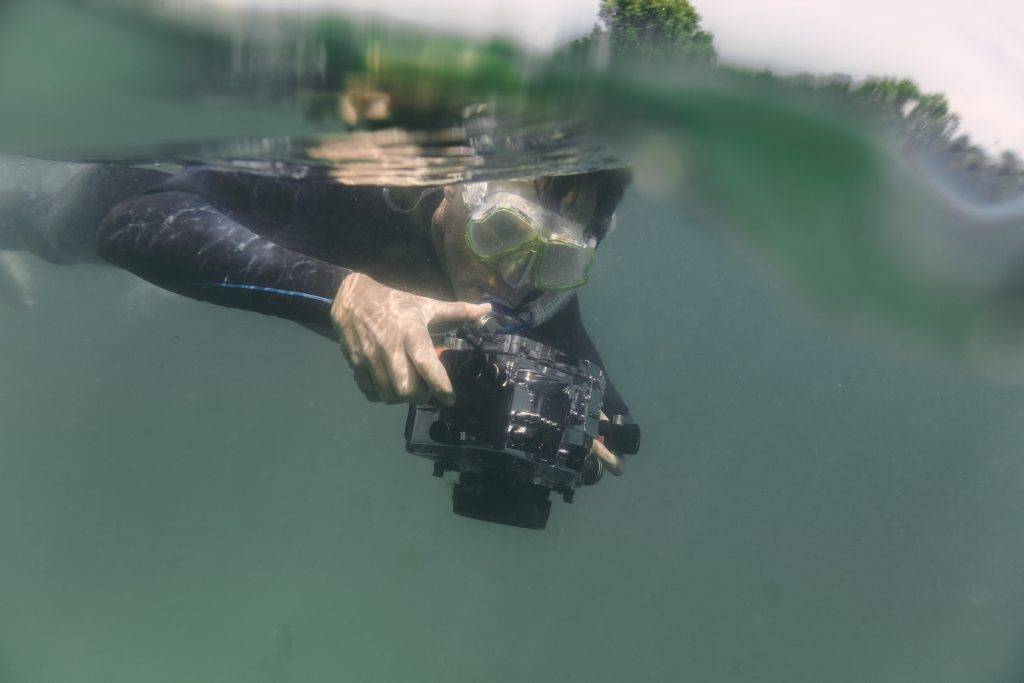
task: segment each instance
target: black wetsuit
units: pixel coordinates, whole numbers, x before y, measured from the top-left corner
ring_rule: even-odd
[[[292,319],[333,338],[329,315],[331,301],[345,276],[352,271],[366,273],[383,284],[439,299],[455,298],[448,280],[440,267],[429,235],[406,215],[390,209],[379,187],[348,187],[333,182],[258,175],[195,166],[169,178],[152,172],[100,167],[100,179],[87,184],[94,195],[82,201],[109,208],[95,238],[96,252],[104,259],[162,287],[193,298]],[[530,337],[604,366],[583,325],[575,296],[566,307],[547,322],[526,333]],[[627,414],[627,408],[610,385],[604,408],[608,414]],[[440,193],[424,201],[440,202]],[[125,198],[127,185],[131,185],[133,195]],[[117,181],[122,176],[134,179],[129,183]]]

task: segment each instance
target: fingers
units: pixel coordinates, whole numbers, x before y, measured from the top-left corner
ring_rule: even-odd
[[[366,276],[353,274],[345,278],[333,303],[331,312],[332,322],[339,334],[342,351],[352,368],[360,389],[368,398],[389,403],[427,401],[433,392],[443,404],[454,404],[454,390],[443,366],[436,357],[427,326],[433,322],[452,323],[475,320],[488,314],[491,309],[490,304],[472,304],[465,302],[443,302],[384,287]]]
[[[426,382],[414,371],[413,374],[413,386],[408,395],[404,397],[403,401],[407,403],[418,404],[426,403],[431,399],[432,392]]]
[[[383,350],[379,347],[373,347],[367,355],[368,367],[369,372],[374,388],[384,403],[395,403],[397,399],[392,385]]]
[[[593,442],[592,451],[604,464],[606,469],[614,475],[620,477],[623,473],[624,463],[621,458],[607,448],[603,442],[596,439]]]
[[[358,387],[368,401],[377,403],[383,401],[377,392],[370,374],[369,369],[364,366],[354,368],[354,377]]]
[[[395,403],[413,403],[424,402],[429,399],[430,391],[408,357],[404,341],[400,341],[396,348],[389,350],[385,357]]]
[[[340,348],[346,360],[353,371],[353,375],[357,385],[368,401],[373,402],[381,402],[382,398],[376,390],[370,370],[365,361],[365,357],[361,349],[361,341],[358,336],[354,325],[349,325],[339,328]]]
[[[392,403],[422,403],[428,401],[433,393],[443,404],[454,405],[454,390],[444,367],[438,359],[429,337],[424,330],[422,334],[409,333],[400,348],[389,352],[380,348],[354,352],[343,344],[342,349],[353,368],[354,377],[361,391],[370,401]],[[354,361],[357,357],[365,362],[357,365]],[[359,348],[354,343],[351,348]]]
[[[450,406],[454,404],[455,400],[454,390],[446,370],[439,360],[429,336],[424,329],[422,332],[411,332],[406,338],[406,352],[411,360],[419,377],[426,383],[426,387],[445,405]]]
[[[415,403],[426,402],[430,398],[431,390],[407,354],[404,338],[399,337],[394,343],[381,344],[362,321],[354,321],[339,329],[341,350],[352,369],[358,386],[367,399],[374,402],[399,403]],[[429,346],[429,339],[424,326],[423,335]]]
[[[359,340],[357,337],[353,326],[340,327],[340,337],[339,341],[342,352],[346,360],[353,369],[363,366],[363,357],[360,349]]]
[[[409,402],[416,403],[429,401],[430,390],[411,367],[403,371],[384,355],[383,362],[365,363],[361,365],[353,365],[353,375],[358,387],[367,399],[372,402],[400,403]]]
[[[473,304],[465,302],[450,302],[432,301],[428,312],[427,319],[428,324],[435,322],[456,322],[477,320],[491,312],[491,304]]]

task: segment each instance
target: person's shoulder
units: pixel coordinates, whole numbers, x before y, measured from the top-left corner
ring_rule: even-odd
[[[264,218],[301,219],[308,229],[315,230],[319,226],[335,235],[354,231],[338,229],[346,225],[352,228],[357,225],[367,229],[364,242],[395,237],[395,230],[381,230],[383,226],[394,228],[408,221],[405,217],[389,210],[381,187],[344,185],[335,180],[314,175],[275,174],[201,165],[184,168],[168,180],[152,188],[148,192],[184,192],[198,196],[218,210],[250,220],[254,211]]]
[[[242,170],[202,165],[186,166],[161,184],[158,189],[193,191],[199,189],[212,189],[235,188],[280,185],[289,182],[288,178],[261,173],[250,172]]]
[[[332,179],[310,174],[294,172],[277,172],[205,165],[193,165],[183,169],[163,183],[158,189],[187,191],[205,193],[256,195],[289,194],[297,199],[348,198],[359,200],[380,200],[380,188],[353,186],[344,185]]]
[[[267,209],[274,207],[293,209],[300,204],[320,201],[321,191],[317,189],[318,182],[283,174],[277,175],[269,173],[201,165],[185,167],[172,177],[149,191],[154,192],[178,191],[198,195],[219,208],[261,207]]]

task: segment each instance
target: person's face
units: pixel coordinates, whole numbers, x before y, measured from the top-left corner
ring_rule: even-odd
[[[470,211],[463,201],[461,185],[449,185],[444,188],[444,198],[433,216],[433,235],[435,248],[458,299],[473,302],[489,297],[499,299],[514,308],[536,291],[531,284],[518,288],[509,286],[507,279],[518,280],[516,269],[525,267],[526,263],[513,258],[484,263],[475,256],[467,244],[465,233]],[[574,186],[565,194],[557,208],[559,214],[563,217],[586,226],[593,220],[597,198],[594,187],[581,182]],[[540,202],[540,194],[546,191],[549,181],[543,179],[502,184],[506,188],[533,202]]]

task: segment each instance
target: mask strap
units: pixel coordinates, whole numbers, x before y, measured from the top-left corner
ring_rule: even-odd
[[[383,200],[390,209],[398,213],[405,214],[412,213],[420,204],[425,198],[432,194],[441,190],[439,187],[429,188],[422,191],[411,207],[407,208],[400,207],[395,202],[391,194],[391,188],[385,187],[382,191]]]

